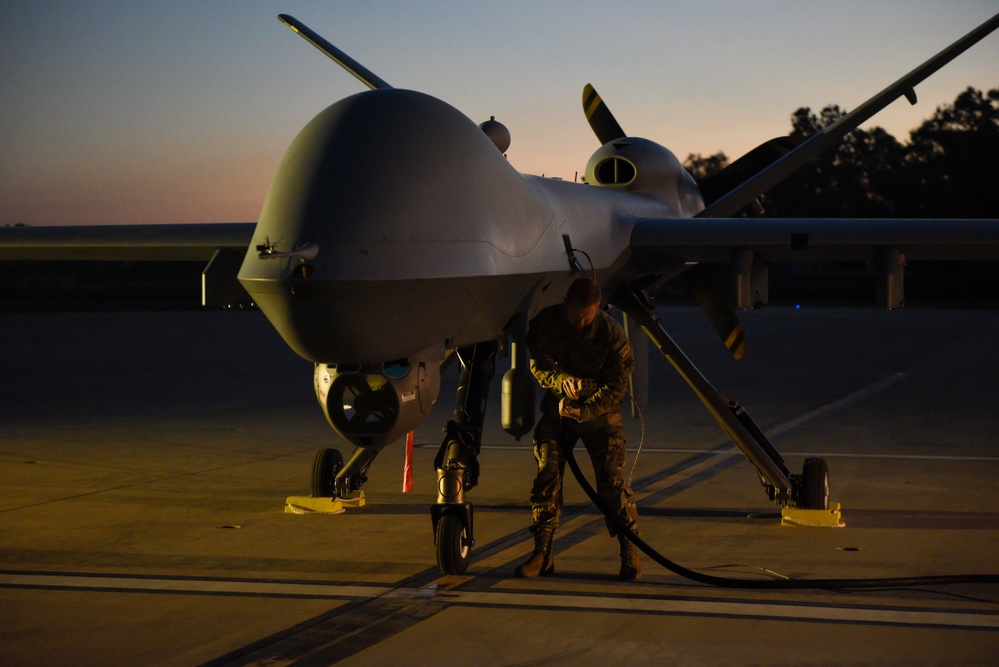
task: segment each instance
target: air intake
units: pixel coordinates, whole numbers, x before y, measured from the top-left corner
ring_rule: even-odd
[[[636,169],[633,163],[625,159],[618,157],[610,157],[600,162],[596,167],[594,171],[594,176],[599,185],[609,185],[622,186],[627,185],[634,181],[636,176]]]

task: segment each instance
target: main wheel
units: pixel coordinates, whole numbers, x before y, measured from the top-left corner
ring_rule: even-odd
[[[330,498],[336,495],[334,482],[336,474],[345,465],[341,452],[334,448],[323,448],[316,453],[313,463],[311,485],[311,496],[318,498]]]
[[[470,550],[467,538],[467,533],[463,524],[459,517],[453,514],[444,514],[439,520],[435,537],[437,553],[438,566],[442,573],[452,575],[461,575],[467,568]]]
[[[804,463],[800,496],[798,506],[803,509],[828,509],[829,489],[829,475],[826,460],[819,458],[807,458]]]

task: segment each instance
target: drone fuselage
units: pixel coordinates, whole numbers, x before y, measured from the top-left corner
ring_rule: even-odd
[[[560,301],[572,273],[566,243],[584,252],[602,286],[625,280],[633,221],[642,217],[689,217],[703,206],[695,184],[670,151],[642,139],[625,139],[605,145],[591,159],[589,181],[603,188],[520,174],[474,122],[443,101],[412,91],[388,89],[358,93],[326,108],[301,131],[288,150],[273,181],[239,279],[289,345],[304,358],[321,363],[371,364],[413,358],[497,337],[515,316]],[[631,176],[626,182],[611,182],[616,173]],[[633,171],[613,169],[615,160]]]

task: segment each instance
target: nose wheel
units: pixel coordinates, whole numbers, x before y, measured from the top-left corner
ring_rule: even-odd
[[[457,514],[444,514],[439,520],[435,537],[437,557],[437,561],[440,571],[445,574],[456,575],[463,574],[467,569],[471,547],[471,542],[468,536],[468,532]]]
[[[431,512],[438,566],[442,573],[448,575],[459,575],[464,573],[468,565],[471,548],[474,544],[473,519],[473,504],[465,501],[464,468],[458,465],[451,466],[438,468],[439,483],[438,496],[438,503],[431,506]]]

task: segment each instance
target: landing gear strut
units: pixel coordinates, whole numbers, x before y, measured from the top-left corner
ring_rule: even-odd
[[[635,321],[657,345],[662,353],[684,379],[726,433],[754,466],[769,497],[780,506],[807,509],[827,509],[829,495],[828,469],[824,459],[813,458],[807,459],[801,476],[790,473],[783,459],[758,426],[740,404],[718,392],[669,336],[657,318],[653,307],[641,291],[630,287],[622,287],[611,302]]]
[[[478,457],[481,447],[481,437],[490,382],[495,370],[494,358],[497,347],[496,340],[460,349],[458,355],[462,368],[453,420],[449,421],[444,428],[444,438],[434,463],[438,476],[438,502],[430,507],[439,569],[445,574],[462,574],[466,569],[471,548],[474,544],[472,504],[465,501],[465,492],[477,485],[479,473]]]

